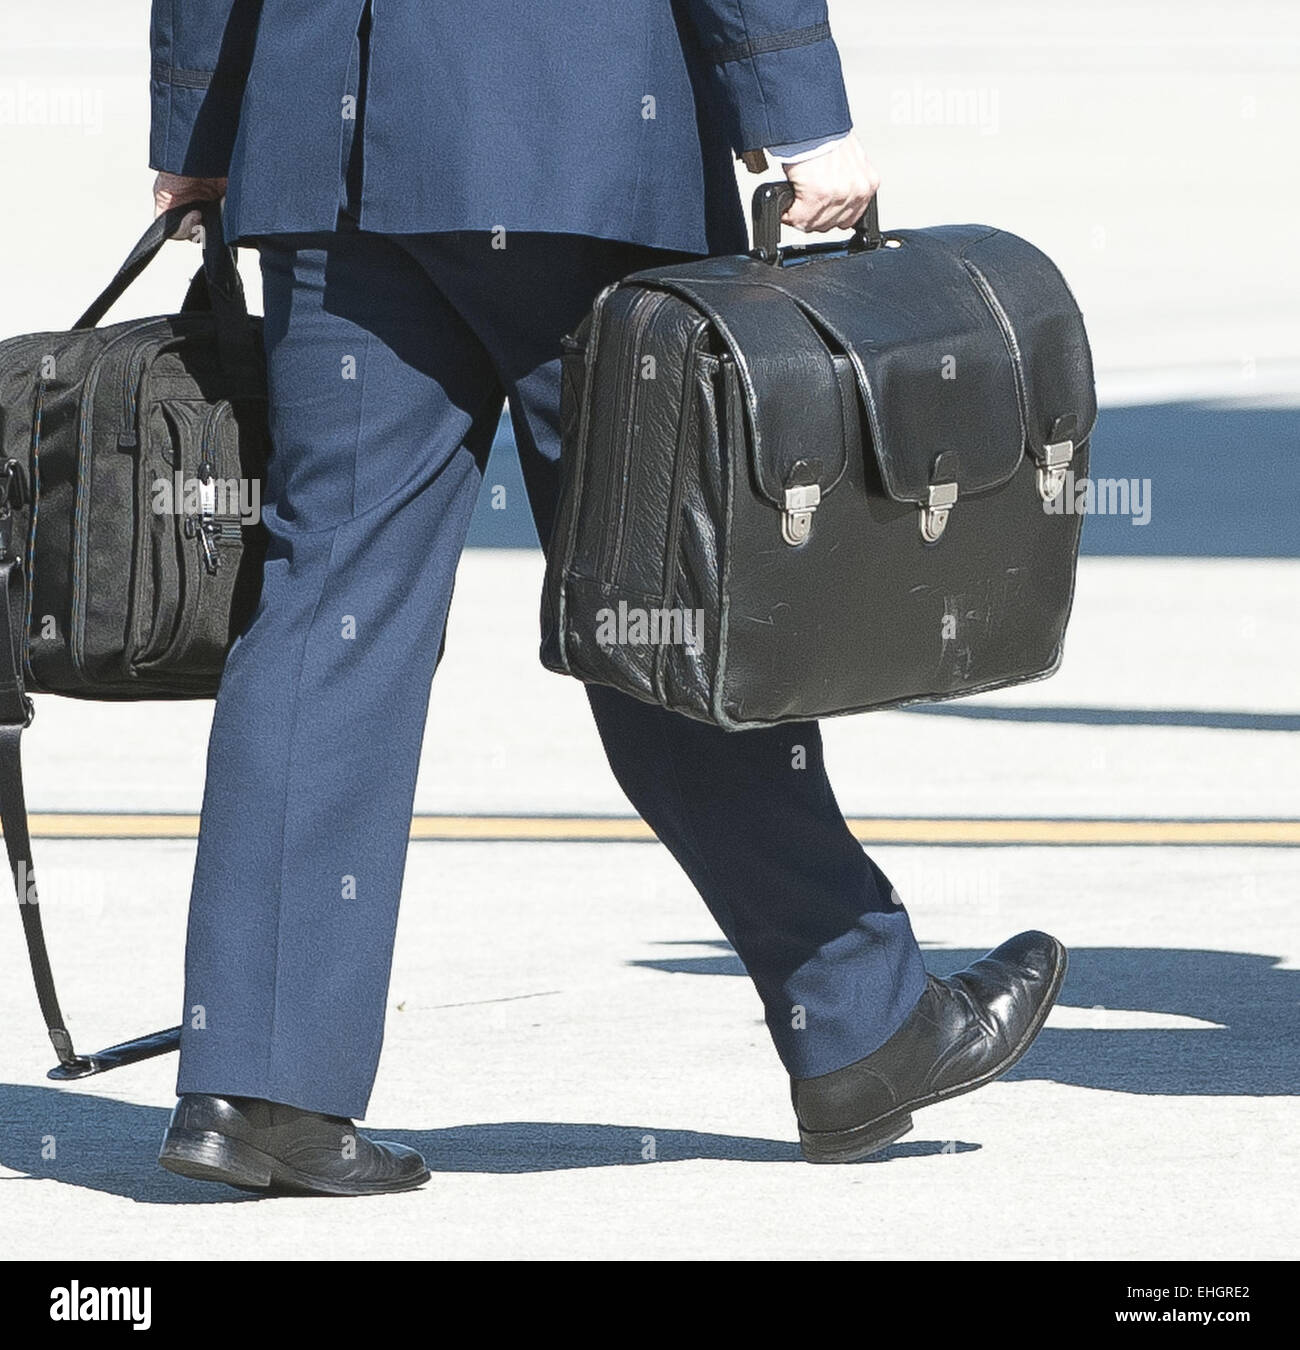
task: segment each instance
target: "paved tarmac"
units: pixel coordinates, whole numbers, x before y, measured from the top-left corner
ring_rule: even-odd
[[[1059,261],[1088,315],[1105,406],[1097,445],[1109,472],[1151,479],[1151,522],[1090,518],[1064,666],[1052,680],[935,708],[835,720],[825,727],[831,774],[846,814],[901,893],[933,969],[944,973],[1026,926],[1057,932],[1073,953],[1063,997],[1035,1048],[1003,1082],[917,1115],[915,1131],[869,1164],[815,1169],[798,1161],[788,1095],[748,980],[666,851],[640,834],[603,761],[579,688],[536,663],[539,568],[503,434],[488,480],[507,484],[505,512],[481,512],[460,576],[425,744],[381,1072],[366,1128],[422,1148],[435,1174],[420,1193],[366,1201],[265,1200],[169,1176],[152,1162],[174,1088],[174,1058],[55,1085],[13,914],[0,930],[0,1257],[661,1258],[1293,1258],[1299,1249],[1300,995],[1300,554],[1294,524],[1300,492],[1300,271],[1292,261],[1300,100],[1300,22],[1289,4],[928,5],[892,12],[831,0],[859,124],[885,170],[885,224],[984,218],[1027,235]],[[174,1022],[209,706],[98,706],[42,697],[27,743],[27,777],[51,951],[77,1041],[87,1049]],[[0,60],[0,151],[10,192],[0,226],[0,333],[68,323],[139,232],[147,201],[144,0],[12,0]],[[171,308],[194,257],[175,245],[133,302],[141,311]],[[36,95],[77,89],[82,120],[38,120]]]

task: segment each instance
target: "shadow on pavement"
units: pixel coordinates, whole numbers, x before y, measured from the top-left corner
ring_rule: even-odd
[[[1300,970],[1279,969],[1279,957],[1208,950],[1132,948],[1075,948],[1070,951],[1070,968],[1059,1002],[1060,1006],[1183,1015],[1218,1025],[1204,1028],[1120,1029],[1044,1029],[1023,1061],[1006,1074],[1006,1080],[1046,1080],[1077,1086],[1143,1094],[1280,1096],[1300,1094],[1300,1058],[1294,1050],[1300,1035]],[[635,961],[631,964],[667,972],[741,976],[745,969],[725,941],[711,940],[688,945],[720,949],[715,955]],[[984,951],[933,947],[924,952],[927,968],[942,977],[980,959]]]
[[[23,1175],[0,1179],[0,1208],[4,1208],[6,1189],[49,1179],[146,1203],[165,1204],[244,1203],[268,1198],[174,1176],[156,1165],[156,1154],[171,1110],[53,1087],[0,1084],[0,1165]],[[790,1163],[800,1160],[795,1142],[650,1127],[521,1121],[457,1126],[430,1130],[392,1130],[365,1124],[367,1134],[417,1147],[434,1173],[512,1174],[703,1159],[763,1163]],[[968,1142],[911,1139],[899,1142],[869,1161],[873,1165],[901,1158],[973,1151],[980,1146]],[[52,1160],[41,1157],[51,1138],[57,1154]]]
[[[1300,1033],[1300,971],[1280,969],[1277,957],[1191,949],[1076,948],[1061,999],[1062,1006],[1179,1014],[1218,1025],[1199,1029],[1046,1029],[1007,1080],[1046,1080],[1077,1086],[1143,1094],[1278,1096],[1300,1094],[1300,1061],[1293,1050]],[[242,1203],[259,1197],[170,1176],[154,1162],[169,1110],[55,1087],[0,1084],[0,1165],[23,1175],[0,1180],[0,1190],[47,1178],[151,1204]],[[799,1156],[793,1141],[627,1125],[513,1121],[423,1130],[390,1130],[366,1124],[368,1133],[417,1147],[435,1173],[503,1174],[646,1165],[653,1139],[653,1161],[711,1160],[762,1163],[793,1163]],[[634,965],[669,972],[740,976],[744,968],[724,941],[681,944],[715,949],[708,955],[637,961]],[[894,1145],[868,1164],[978,1148],[974,1143],[909,1138]],[[983,956],[979,949],[926,949],[927,966],[943,976]],[[57,1157],[41,1157],[52,1137]]]

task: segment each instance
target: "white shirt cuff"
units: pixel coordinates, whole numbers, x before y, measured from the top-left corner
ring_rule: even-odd
[[[850,132],[828,140],[798,143],[791,145],[769,147],[767,153],[782,164],[791,164],[804,162],[828,153],[849,139],[854,132]]]

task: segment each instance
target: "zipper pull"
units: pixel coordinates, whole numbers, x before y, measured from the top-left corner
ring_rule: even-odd
[[[199,528],[205,566],[210,574],[215,574],[220,565],[214,537],[219,528],[215,519],[216,501],[216,485],[212,475],[212,466],[205,456],[199,467],[199,494],[201,519]]]
[[[199,525],[198,536],[203,556],[204,565],[209,574],[215,575],[221,565],[213,535],[215,531],[215,523],[205,520]]]

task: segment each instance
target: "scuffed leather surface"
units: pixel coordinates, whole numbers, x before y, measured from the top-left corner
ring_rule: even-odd
[[[752,472],[757,490],[773,505],[780,506],[795,463],[812,461],[822,466],[816,478],[824,494],[833,489],[844,472],[848,455],[849,421],[856,421],[857,410],[842,403],[834,357],[804,311],[783,292],[767,284],[734,284],[705,277],[687,280],[674,275],[661,283],[690,302],[709,318],[733,360],[742,391]]]
[[[859,457],[842,484],[814,514],[811,539],[797,550],[782,543],[776,511],[755,509],[740,473],[732,487],[741,504],[733,513],[727,549],[736,562],[730,569],[723,667],[719,676],[721,708],[736,723],[768,723],[965,694],[1048,675],[1059,663],[1072,600],[1081,517],[1044,513],[1032,461],[1024,458],[1012,481],[998,489],[957,501],[940,542],[930,546],[920,538],[917,508],[893,501],[868,474],[869,462]],[[1087,453],[1076,456],[1076,473],[1086,473]]]
[[[1063,413],[1073,413],[1078,421],[1077,441],[1089,438],[1096,422],[1097,406],[1091,354],[1082,320],[1065,281],[1051,260],[1016,236],[997,231],[966,243],[961,254],[967,270],[995,298],[1017,358],[1017,368],[1023,382],[1022,401],[1025,410],[1028,447],[1031,453],[1039,453],[1050,436],[1053,419]]]
[[[935,476],[935,460],[942,455],[964,494],[995,486],[1012,476],[1026,447],[1038,449],[1056,417],[1072,413],[1080,426],[1079,441],[1088,436],[1097,416],[1093,372],[1082,317],[1064,278],[1041,251],[1013,234],[976,224],[888,232],[898,246],[777,268],[740,254],[635,273],[630,282],[671,287],[714,316],[724,337],[748,310],[761,310],[775,336],[755,343],[751,318],[729,343],[736,361],[751,368],[749,411],[756,458],[780,454],[781,435],[762,435],[764,421],[782,416],[767,405],[795,402],[793,390],[809,360],[789,320],[778,317],[783,304],[797,308],[853,360],[885,489],[897,500],[919,502]],[[763,483],[769,471],[760,464],[755,473]]]
[[[1091,366],[1078,308],[1056,269],[1025,241],[980,225],[895,233],[902,246],[776,268],[739,255],[638,273],[601,295],[564,380],[566,489],[548,571],[542,658],[545,665],[734,730],[963,695],[1043,677],[1058,667],[1071,606],[1082,517],[1043,511],[1033,456],[1060,415],[1090,429],[1096,413]],[[598,614],[619,605],[703,610],[706,651],[595,644]],[[823,490],[808,542],[793,548],[780,537],[782,489],[799,462]],[[961,494],[937,543],[922,540],[917,504],[932,482],[956,479]],[[651,355],[658,374],[629,397],[629,372]],[[1088,473],[1086,440],[1071,462],[1076,478]],[[944,355],[955,358],[955,379],[941,378]],[[653,322],[639,320],[656,295]]]

